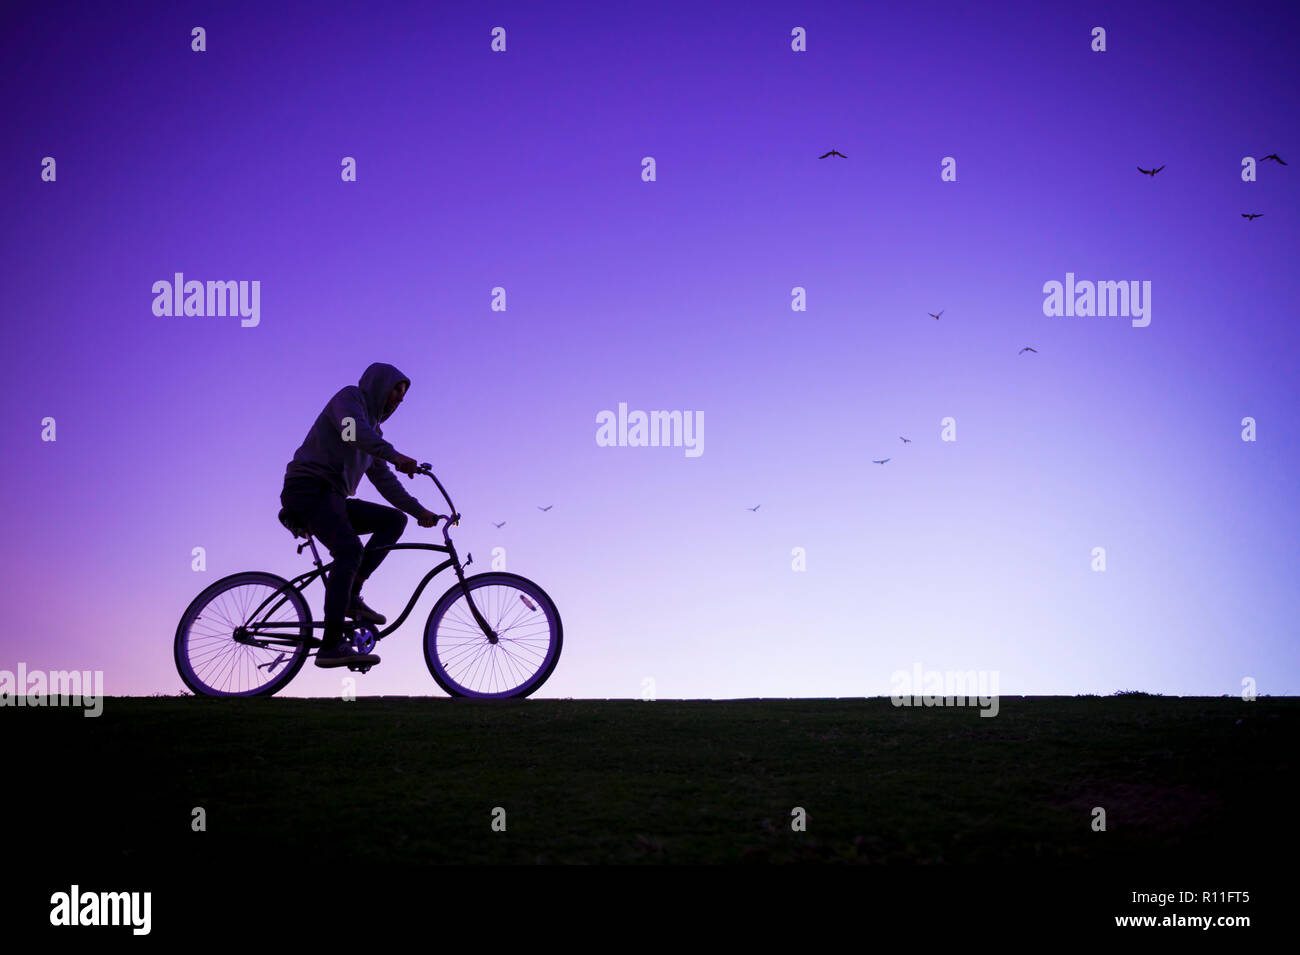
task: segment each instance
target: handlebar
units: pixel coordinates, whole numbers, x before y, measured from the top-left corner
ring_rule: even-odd
[[[449,515],[437,515],[448,523],[443,528],[444,537],[446,537],[448,528],[459,524],[460,516],[456,511],[454,505],[442,484],[433,473],[429,463],[421,463],[415,473],[424,474],[432,479],[446,501],[449,511]]]

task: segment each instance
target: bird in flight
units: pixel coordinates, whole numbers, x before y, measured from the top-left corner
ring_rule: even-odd
[[[817,158],[822,159],[832,156],[837,156],[841,158],[848,158],[834,149]]]
[[[1280,159],[1280,157],[1275,153],[1263,156],[1261,161],[1275,161],[1282,165],[1288,165],[1285,161]]]
[[[761,504],[755,506],[751,508],[746,508],[749,510],[756,512],[761,506]]]
[[[549,505],[545,507],[538,506],[539,510],[543,511],[544,512],[549,511],[553,506],[554,505]]]
[[[931,317],[937,320],[942,315],[944,310],[941,310],[938,314],[932,313],[927,313]]]
[[[1160,167],[1148,170],[1137,167],[1140,172],[1147,175],[1154,177],[1154,175],[1165,168],[1165,165],[1161,165]]]
[[[900,436],[900,440],[905,443],[911,443],[911,439],[908,439],[904,437]]]
[[[1244,214],[1243,212],[1242,217],[1246,218],[1249,220],[1253,221],[1254,218],[1262,217],[1262,214]]]
[[[1037,350],[1031,347],[1027,346],[1023,348],[1017,354],[1022,354],[1027,351],[1037,354]]]
[[[499,529],[504,526],[505,522],[495,523],[497,522],[492,522],[495,528]]]
[[[880,464],[882,465],[893,459],[889,458],[881,460],[873,460],[872,463]]]

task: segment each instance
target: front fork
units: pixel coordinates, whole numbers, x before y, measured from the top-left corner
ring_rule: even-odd
[[[467,554],[467,559],[463,567],[459,561],[454,546],[449,538],[445,538],[462,591],[474,618],[486,636],[490,644],[496,644],[500,641],[498,635],[478,609],[472,597],[470,588],[466,585],[464,573],[464,569],[472,564],[472,553]]]

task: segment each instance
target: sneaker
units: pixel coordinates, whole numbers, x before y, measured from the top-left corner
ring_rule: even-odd
[[[380,625],[386,623],[386,617],[376,611],[365,604],[359,593],[352,594],[350,604],[344,616],[357,620]]]
[[[323,649],[317,652],[315,665],[319,667],[337,667],[358,664],[372,666],[380,662],[380,657],[373,653],[358,653],[349,642],[345,641],[333,648]]]

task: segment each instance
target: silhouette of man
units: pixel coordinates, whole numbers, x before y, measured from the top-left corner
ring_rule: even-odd
[[[373,363],[364,371],[358,385],[343,388],[330,399],[287,466],[281,501],[329,550],[334,562],[327,576],[323,644],[316,657],[316,666],[333,667],[356,663],[379,663],[377,654],[359,654],[343,638],[344,616],[381,625],[387,620],[361,600],[361,587],[387,555],[378,549],[396,543],[405,527],[408,513],[423,527],[434,527],[438,518],[407,493],[385,462],[412,479],[418,467],[416,460],[400,453],[383,438],[380,426],[401,405],[411,381],[391,364]],[[364,473],[394,508],[352,498]],[[359,534],[372,534],[363,550]]]

